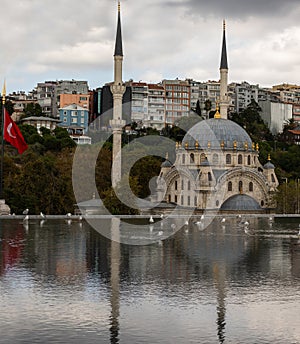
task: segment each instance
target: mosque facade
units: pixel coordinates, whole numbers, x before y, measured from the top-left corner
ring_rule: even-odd
[[[226,45],[225,24],[224,22],[220,70],[220,113],[217,107],[214,118],[200,121],[188,131],[181,143],[176,143],[176,157],[174,163],[166,158],[161,167],[160,175],[157,180],[157,200],[161,201],[159,207],[160,211],[178,207],[184,209],[193,208],[195,212],[202,213],[206,211],[237,212],[249,212],[268,213],[273,212],[275,207],[274,196],[278,183],[273,164],[269,160],[263,167],[259,160],[259,145],[253,142],[245,130],[235,122],[227,119],[227,114],[229,103],[227,92],[228,67]]]

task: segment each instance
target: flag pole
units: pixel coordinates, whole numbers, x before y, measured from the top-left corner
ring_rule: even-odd
[[[3,191],[3,171],[4,153],[4,110],[6,93],[6,89],[5,80],[4,83],[2,91],[2,124],[2,131],[1,150],[1,163],[0,170],[1,168],[0,189],[0,199],[2,199],[4,198]]]

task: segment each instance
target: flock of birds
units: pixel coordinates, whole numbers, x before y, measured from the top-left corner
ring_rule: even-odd
[[[237,224],[238,228],[243,230],[246,235],[252,236],[256,234],[254,229],[250,227],[250,224],[248,220],[241,215],[237,215]],[[205,217],[202,213],[200,220],[193,222],[192,223],[197,226],[199,230],[206,228],[205,227]],[[152,214],[149,218],[150,226],[150,232],[152,232],[154,228],[153,223],[155,222],[153,217]],[[222,217],[220,221],[220,225],[221,224],[223,229],[225,229],[226,218]],[[188,233],[189,220],[185,221],[184,226],[185,233]],[[273,223],[274,219],[275,218],[271,216],[268,219],[269,225],[271,228]],[[157,234],[158,236],[162,236],[164,231],[160,230]],[[175,230],[176,226],[173,222],[171,225],[171,229]],[[300,237],[300,225],[299,223],[298,234],[299,239]],[[164,215],[159,216],[163,219]],[[163,224],[161,221],[161,225]]]
[[[241,215],[237,215],[238,224],[238,228],[243,228],[245,235],[255,235],[255,231],[249,226],[250,224],[247,219],[243,218]],[[205,216],[202,214],[199,220],[192,223],[198,227],[198,228],[203,230],[205,226],[204,227]],[[24,216],[23,221],[27,225],[29,218],[29,210],[28,208],[23,211]],[[149,218],[150,228],[150,232],[153,232],[154,226],[153,224],[155,221],[152,215]],[[72,214],[67,212],[66,216],[66,220],[69,226],[72,222]],[[184,224],[185,232],[188,233],[189,220],[186,220]],[[45,221],[46,217],[42,212],[40,212],[41,224]],[[222,217],[220,221],[221,225],[222,225],[223,229],[226,222],[226,218]],[[160,238],[164,234],[163,230],[158,230],[157,234]],[[268,220],[271,227],[274,219],[271,215]],[[173,222],[171,227],[175,232],[176,226]],[[83,217],[80,215],[77,220],[82,221]],[[300,223],[299,225],[298,237],[300,238]],[[162,213],[160,216],[161,220],[165,217]],[[164,224],[161,222],[161,226]]]

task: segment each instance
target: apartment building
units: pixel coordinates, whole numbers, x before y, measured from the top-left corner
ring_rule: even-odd
[[[176,79],[174,80],[163,80],[162,85],[165,91],[165,121],[167,125],[174,125],[180,118],[188,116],[190,112],[190,84],[188,80],[182,80]]]
[[[42,83],[38,83],[36,88],[36,92],[37,100],[41,107],[44,115],[48,117],[59,118],[59,113],[58,109],[61,107],[60,102],[60,94],[88,94],[88,85],[87,81],[66,80],[46,81]]]
[[[165,126],[165,90],[162,84],[148,84],[148,111],[145,119],[144,120],[144,125],[147,127],[151,127],[160,130]]]

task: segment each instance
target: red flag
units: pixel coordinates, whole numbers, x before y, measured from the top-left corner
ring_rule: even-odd
[[[18,149],[19,154],[22,154],[28,147],[18,127],[14,121],[11,118],[8,113],[6,109],[4,109],[4,139],[12,145]]]

